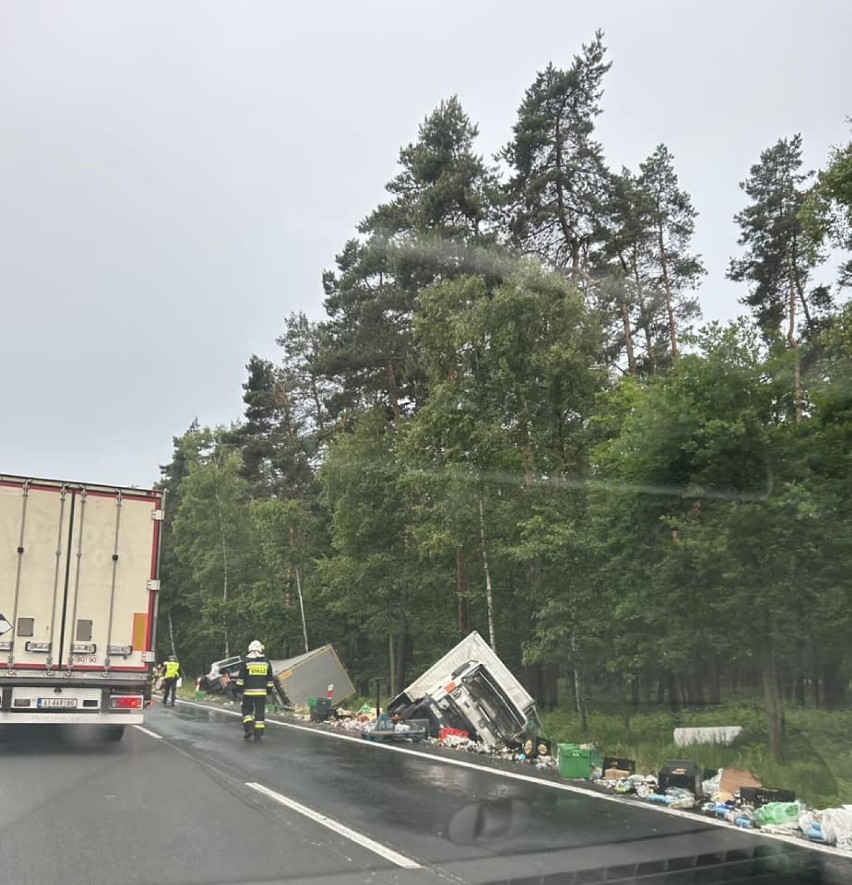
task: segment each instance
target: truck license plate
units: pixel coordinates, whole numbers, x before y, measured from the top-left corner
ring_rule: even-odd
[[[77,704],[77,698],[37,698],[37,708],[76,708]]]

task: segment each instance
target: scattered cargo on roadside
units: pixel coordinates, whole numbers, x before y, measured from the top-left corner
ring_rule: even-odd
[[[365,741],[383,744],[427,744],[493,758],[496,764],[508,762],[531,766],[549,776],[584,782],[601,791],[666,808],[702,814],[738,827],[793,836],[852,852],[852,806],[821,810],[809,809],[793,791],[766,787],[751,772],[731,767],[706,771],[693,759],[671,759],[656,772],[638,773],[636,760],[606,755],[593,743],[553,743],[542,732],[532,698],[476,631],[453,648],[394,699],[383,712],[366,703],[356,710],[344,710],[339,703],[356,692],[331,645],[282,661],[273,661],[273,670],[282,698],[318,727],[339,729],[357,734]],[[230,680],[241,658],[218,661],[201,681],[208,693],[221,693],[231,690]],[[690,745],[694,732],[713,735],[716,744],[735,739],[734,727],[688,730],[678,745]]]

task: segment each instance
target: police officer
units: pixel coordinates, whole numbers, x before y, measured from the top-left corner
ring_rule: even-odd
[[[246,741],[253,737],[257,741],[263,737],[265,726],[265,711],[267,696],[272,693],[273,687],[271,664],[265,655],[263,645],[256,640],[250,643],[247,655],[240,667],[236,682],[237,690],[243,694],[243,698],[241,707]]]
[[[178,678],[181,674],[180,664],[173,653],[164,664],[163,677],[163,705],[167,707],[170,693],[172,699],[171,706],[175,705],[176,686]]]

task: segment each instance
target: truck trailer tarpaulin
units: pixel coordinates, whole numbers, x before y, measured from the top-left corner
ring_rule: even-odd
[[[281,690],[285,693],[290,704],[294,706],[307,706],[309,697],[326,697],[331,685],[332,701],[336,703],[354,694],[356,690],[347,672],[340,661],[332,645],[326,645],[289,659],[271,661],[273,673]]]

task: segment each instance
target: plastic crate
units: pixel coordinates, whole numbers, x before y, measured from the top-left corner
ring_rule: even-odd
[[[589,778],[593,769],[602,767],[603,755],[593,748],[572,744],[558,744],[558,763],[560,775],[565,778]]]
[[[701,781],[701,770],[696,762],[692,760],[669,760],[658,774],[658,780],[657,793],[665,793],[666,789],[674,787],[686,789],[696,795],[700,795]]]
[[[610,757],[603,758],[602,767],[604,770],[613,769],[629,772],[630,775],[635,774],[636,768],[636,764],[635,760],[619,757]]]
[[[742,787],[740,790],[740,795],[744,803],[756,807],[760,807],[771,802],[791,803],[796,801],[796,793],[790,790],[761,787]]]

